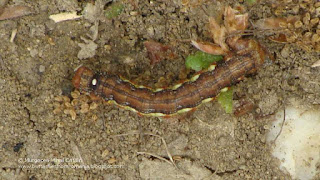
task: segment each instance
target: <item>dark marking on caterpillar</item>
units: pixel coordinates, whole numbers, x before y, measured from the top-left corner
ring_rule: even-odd
[[[259,43],[253,40],[246,40],[245,43],[249,44],[250,49],[246,50],[245,53],[237,54],[227,58],[229,59],[217,65],[213,64],[207,69],[194,75],[191,79],[167,89],[152,89],[142,86],[136,85],[120,76],[108,74],[102,75],[96,73],[85,67],[78,68],[72,81],[75,88],[83,93],[87,93],[93,96],[98,97],[110,102],[113,102],[119,106],[139,113],[143,115],[160,116],[169,116],[185,112],[192,110],[201,104],[212,100],[222,91],[227,87],[229,87],[240,81],[245,76],[256,72],[262,65],[264,61],[264,52]]]

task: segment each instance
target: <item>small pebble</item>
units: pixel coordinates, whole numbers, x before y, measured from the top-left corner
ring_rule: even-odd
[[[76,90],[76,91],[71,92],[71,94],[72,98],[76,99],[77,98],[80,96],[80,92]]]
[[[102,156],[102,158],[106,157],[109,153],[109,150],[107,149],[105,150],[104,150],[101,156]]]
[[[77,99],[73,99],[71,103],[72,106],[77,106],[79,104],[79,100]]]
[[[67,108],[71,108],[72,106],[70,102],[65,102],[64,104]]]
[[[32,58],[36,57],[37,53],[38,55],[38,50],[36,49],[31,49],[30,52],[31,57],[34,57]],[[43,65],[40,65],[40,69],[41,67]]]
[[[92,120],[95,121],[98,119],[97,115],[93,114],[95,115],[92,115]]]
[[[149,27],[148,29],[147,27],[147,34],[152,37],[153,35],[154,37],[154,28],[153,27]]]
[[[98,104],[94,102],[90,104],[90,110],[93,110],[97,108],[98,106]]]
[[[124,63],[129,65],[132,66],[135,64],[135,59],[129,56],[125,56],[123,61]]]
[[[65,109],[64,112],[64,114],[70,114],[70,110],[69,109]]]
[[[39,72],[42,73],[45,71],[45,66],[41,65],[39,67]]]
[[[69,112],[70,115],[73,121],[74,120],[76,119],[76,113],[72,108]]]
[[[85,103],[81,105],[81,108],[80,113],[85,114],[83,113],[87,113],[89,110],[89,105],[86,103]]]
[[[288,46],[284,46],[284,47],[281,51],[281,56],[285,58],[289,57],[289,52],[290,54]]]
[[[109,164],[112,164],[116,162],[116,159],[114,158],[110,158],[108,161]]]
[[[131,11],[130,14],[132,16],[134,16],[138,14],[138,12],[136,11]]]
[[[62,112],[61,109],[62,108],[58,108],[54,109],[53,113],[56,114],[58,114]]]
[[[104,47],[106,51],[110,51],[112,49],[111,45],[105,45]]]
[[[58,96],[53,99],[58,102],[63,102],[63,97],[62,96]]]
[[[70,98],[66,96],[62,96],[64,102],[70,102]]]

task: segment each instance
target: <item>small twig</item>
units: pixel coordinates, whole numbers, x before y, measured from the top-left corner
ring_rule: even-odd
[[[0,56],[0,70],[4,69],[5,67],[5,65],[1,55]]]
[[[176,167],[176,166],[172,157],[169,151],[166,143],[163,137],[161,137],[161,136],[149,133],[143,133],[151,136],[154,136],[160,138],[161,138],[162,141],[164,145],[168,156],[173,165]]]
[[[284,111],[283,115],[284,115],[280,130],[275,139],[274,140],[275,143],[278,137],[279,137],[282,132],[283,128],[286,118],[286,110],[284,106]]]
[[[81,64],[77,66],[74,70],[75,73],[79,68],[83,66],[83,64]]]
[[[275,139],[274,140],[274,144],[282,132],[284,124],[285,124],[286,118],[286,107],[285,103],[286,99],[285,93],[285,89],[280,86],[280,87],[282,90],[282,94],[284,101],[284,108],[283,115],[283,119],[280,130]],[[288,68],[288,72],[290,72],[293,66],[294,60],[290,62],[290,66]],[[283,82],[283,79],[281,84],[285,84]]]
[[[145,152],[137,152],[137,154],[142,155],[147,155],[152,156],[159,159],[164,161],[172,165],[175,165],[173,164],[172,163],[172,162],[168,160],[167,159],[157,155],[151,153]]]
[[[287,31],[289,29],[254,29],[250,30],[239,30],[232,32],[233,33],[227,35],[226,38],[239,35],[245,36],[248,35],[254,35],[256,33],[283,33]]]
[[[10,41],[12,44],[15,38],[17,33],[17,29],[13,29],[12,33],[11,34]]]
[[[196,114],[195,117],[200,123],[200,125],[202,125],[206,127],[209,127],[210,130],[214,129],[214,126],[210,125],[211,124],[206,123],[200,119]]]
[[[132,131],[132,132],[121,134],[111,136],[114,137],[118,137],[132,135],[139,134],[153,136],[157,137],[161,139],[165,147],[166,151],[167,154],[171,162],[170,164],[174,165],[177,168],[176,164],[175,164],[171,154],[168,149],[167,144],[164,139],[164,138],[158,135],[157,135],[150,133],[140,133],[137,131]],[[168,161],[169,160],[165,160],[167,159],[160,157],[162,158],[158,158],[161,156],[154,155],[150,153],[142,152],[140,153],[142,153],[151,155],[160,159]]]
[[[72,142],[71,140],[71,147],[74,155],[78,157],[80,161],[81,165],[84,165],[86,164],[83,159],[80,151],[78,147],[73,140]],[[83,169],[87,170],[89,169],[85,166],[84,166],[85,168]]]

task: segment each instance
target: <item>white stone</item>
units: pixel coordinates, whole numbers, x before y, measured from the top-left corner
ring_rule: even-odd
[[[285,116],[285,122],[283,123],[283,110],[280,110],[276,115],[276,120],[272,124],[270,131],[267,135],[267,141],[273,146],[273,150],[272,154],[281,161],[279,168],[289,173],[293,179],[306,180],[312,179],[318,172],[316,164],[320,162],[320,115],[320,109],[309,109],[301,107],[298,105],[295,106],[286,107]],[[282,131],[280,132],[282,124],[283,124]],[[281,134],[278,136],[279,132]]]

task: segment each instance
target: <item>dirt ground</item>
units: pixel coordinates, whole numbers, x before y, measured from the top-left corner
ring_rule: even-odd
[[[153,86],[162,77],[172,77],[169,83],[173,83],[179,79],[179,73],[185,69],[185,57],[197,51],[189,42],[193,39],[212,41],[208,31],[208,16],[216,16],[223,6],[229,5],[234,6],[241,4],[246,8],[252,21],[272,16],[271,8],[268,3],[261,3],[251,7],[238,1],[182,1],[178,0],[166,1],[125,0],[122,12],[117,16],[110,19],[98,15],[92,18],[84,18],[56,23],[49,19],[49,15],[76,10],[79,14],[92,1],[60,0],[49,1],[41,0],[34,1],[12,0],[8,5],[26,5],[32,9],[32,14],[14,19],[0,21],[0,119],[0,179],[86,179],[232,179],[291,179],[277,167],[279,162],[270,154],[270,148],[265,139],[272,116],[277,110],[285,108],[288,99],[294,98],[304,102],[306,106],[320,103],[319,69],[310,66],[319,59],[319,54],[302,50],[294,44],[283,44],[271,42],[263,32],[248,36],[261,42],[275,58],[275,62],[266,64],[257,74],[247,78],[235,86],[234,98],[235,104],[241,98],[247,98],[255,103],[255,111],[239,117],[226,113],[217,101],[204,104],[192,114],[178,118],[165,119],[154,117],[142,117],[133,112],[99,102],[97,108],[86,113],[77,112],[75,120],[63,112],[54,114],[57,104],[56,97],[66,96],[70,98],[74,89],[71,83],[75,68],[84,65],[96,71],[105,71],[121,74],[129,79],[143,79],[143,84]],[[178,56],[174,59],[162,61],[152,67],[143,43],[146,39],[171,45]],[[9,42],[11,35],[14,29],[18,29],[13,42]],[[173,156],[176,167],[169,161],[168,152]],[[101,9],[106,9],[115,2],[108,1]],[[92,32],[98,32],[98,36],[93,38]],[[95,24],[92,19],[99,20],[99,24]]]

